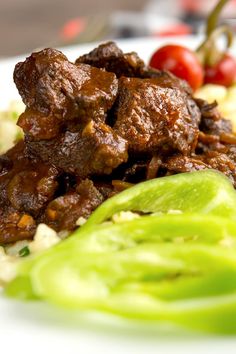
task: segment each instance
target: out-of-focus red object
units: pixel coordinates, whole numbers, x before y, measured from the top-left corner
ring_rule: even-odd
[[[228,54],[224,54],[226,55],[215,65],[210,67],[209,66],[205,67],[205,73],[204,82],[207,83],[222,85],[227,87],[229,86],[235,81],[236,77],[236,62],[235,58]]]
[[[217,3],[218,0],[178,0],[180,8],[184,11],[189,13],[207,16],[207,15],[213,8]],[[222,12],[223,16],[230,17],[235,15],[236,7],[236,0],[231,0],[227,5]]]
[[[158,49],[152,56],[150,62],[150,66],[157,69],[170,71],[178,77],[183,79],[187,81],[190,85],[194,91],[202,85],[203,81],[203,69],[194,52],[189,49],[179,45],[167,45]]]
[[[180,24],[176,24],[170,25],[166,28],[162,30],[156,31],[154,34],[154,36],[160,36],[165,37],[179,35],[187,35],[192,33],[192,27],[188,25],[183,23],[178,23]]]
[[[79,34],[83,32],[86,26],[86,20],[87,19],[78,17],[70,20],[64,25],[61,31],[61,38],[64,40],[72,40],[78,36]]]

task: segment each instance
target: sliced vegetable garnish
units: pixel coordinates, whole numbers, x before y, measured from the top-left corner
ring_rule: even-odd
[[[235,246],[236,234],[236,223],[226,219],[208,215],[183,215],[144,216],[138,219],[120,224],[100,225],[95,228],[85,229],[81,228],[74,236],[48,252],[33,263],[27,274],[21,275],[7,287],[7,293],[11,296],[41,298],[67,308],[92,309],[110,311],[126,317],[149,320],[168,321],[200,330],[217,331],[223,330],[221,321],[211,322],[212,312],[216,317],[215,312],[225,321],[231,319],[231,314],[226,315],[222,308],[221,304],[232,307],[232,313],[235,313],[235,298],[232,305],[232,295],[236,290],[236,250]],[[236,330],[236,324],[232,317],[232,324],[226,326],[226,331]],[[196,316],[197,320],[192,321],[190,316]]]
[[[6,287],[6,295],[26,299],[43,299],[66,308],[104,311],[135,319],[166,322],[196,330],[219,333],[236,333],[236,236],[235,207],[236,193],[228,180],[219,173],[212,171],[205,171],[167,177],[143,183],[131,188],[112,198],[98,208],[86,225],[77,230],[70,238],[37,256],[21,263],[17,277]],[[131,210],[142,211],[140,217],[116,223],[106,221],[119,210]],[[181,214],[167,214],[170,209],[181,210]],[[148,211],[151,215],[143,215]]]
[[[98,224],[108,220],[117,212],[127,210],[136,211],[144,213],[159,212],[166,213],[171,210],[177,210],[182,212],[210,214],[228,217],[236,219],[236,193],[230,181],[221,173],[210,170],[204,170],[196,172],[180,174],[156,179],[141,183],[133,187],[126,190],[103,203],[91,216],[85,225],[86,227],[94,224]]]

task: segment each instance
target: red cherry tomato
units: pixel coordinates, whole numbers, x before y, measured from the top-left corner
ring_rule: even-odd
[[[206,66],[205,69],[205,73],[204,82],[207,83],[222,85],[227,87],[231,85],[236,79],[236,59],[230,55],[229,54],[225,54],[225,55],[216,65],[212,67]]]
[[[157,69],[170,71],[178,77],[187,81],[194,91],[202,85],[204,76],[203,69],[194,52],[182,46],[178,45],[167,45],[157,50],[152,56],[150,62],[150,66]]]

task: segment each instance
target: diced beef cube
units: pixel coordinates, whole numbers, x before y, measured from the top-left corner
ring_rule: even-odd
[[[190,157],[181,155],[177,155],[169,158],[167,160],[163,165],[167,170],[176,173],[192,172],[201,170],[209,168],[207,164],[200,160],[196,157]]]
[[[217,108],[217,104],[218,103],[214,102],[210,104],[209,103],[205,101],[200,99],[195,100],[199,107],[201,112],[201,117],[200,130],[207,134],[214,135],[219,135],[222,133],[232,133],[232,125],[231,121],[223,118]]]
[[[73,132],[68,130],[57,137],[55,139],[35,141],[26,136],[27,151],[30,156],[40,157],[44,161],[54,165],[65,172],[72,173],[84,178],[94,174],[109,174],[122,163],[126,161],[128,157],[127,150],[127,142],[110,128],[108,125],[101,123],[99,124],[91,121],[81,129]]]
[[[210,168],[217,170],[223,173],[231,180],[235,187],[236,187],[236,166],[234,161],[226,154],[220,153],[216,151],[210,151],[203,155],[202,158],[203,162],[207,164]]]
[[[77,187],[75,191],[66,193],[66,194],[57,198],[49,203],[41,220],[46,223],[52,227],[57,231],[64,230],[72,230],[77,227],[76,222],[80,217],[87,218],[91,214],[93,210],[101,204],[104,200],[103,196],[94,185],[92,181],[86,179],[80,183]]]
[[[76,60],[76,65],[83,63],[99,68],[104,68],[106,71],[115,73],[117,77],[125,76],[130,77],[141,77],[145,66],[144,62],[141,60],[135,52],[128,53],[124,54],[122,50],[118,48],[114,42],[109,42],[100,45],[89,53],[84,55],[80,57]]]
[[[28,158],[25,152],[25,144],[21,141],[14,147],[5,154],[5,159],[7,159],[9,166],[6,171],[2,171],[0,178],[0,206],[10,205],[17,210],[37,215],[44,206],[53,196],[58,186],[57,182],[57,178],[59,174],[58,170],[54,167],[43,163],[40,161],[35,161]]]
[[[31,215],[18,211],[11,207],[0,208],[0,245],[15,242],[21,240],[31,239],[35,233],[36,227],[36,222]]]
[[[29,238],[33,236],[36,226],[36,219],[49,202],[53,199],[58,187],[57,177],[60,175],[58,171],[55,167],[43,163],[39,160],[32,160],[27,157],[25,151],[25,143],[21,141],[4,155],[1,158],[0,187],[0,242],[12,242],[20,239]]]
[[[69,62],[65,56],[59,51],[50,49],[46,49],[39,52],[34,53],[23,62],[17,64],[14,73],[14,78],[16,85],[23,100],[27,107],[26,112],[20,117],[19,124],[25,131],[41,139],[45,130],[50,130],[50,136],[56,136],[58,129],[58,125],[70,119],[76,119],[81,122],[87,122],[91,120],[100,121],[104,122],[106,118],[106,113],[112,106],[116,98],[118,87],[118,81],[115,75],[93,67],[83,64],[75,65]],[[54,132],[53,126],[55,125],[56,132]],[[47,138],[47,133],[44,137]]]
[[[129,148],[132,153],[149,152],[157,152],[163,150],[175,150],[179,151],[185,155],[193,151],[196,145],[198,136],[198,126],[200,119],[200,112],[193,100],[189,97],[185,91],[176,88],[172,88],[165,80],[154,79],[120,78],[119,93],[116,109],[116,121],[114,126],[114,130],[125,139],[129,142]]]

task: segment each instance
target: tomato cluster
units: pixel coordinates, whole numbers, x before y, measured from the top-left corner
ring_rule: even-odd
[[[221,85],[228,87],[236,80],[236,59],[227,53],[223,57],[218,63],[213,66],[203,66],[197,58],[196,53],[185,47],[178,45],[166,45],[155,51],[150,60],[150,66],[157,69],[169,71],[188,82],[194,91],[198,89],[204,83],[209,83]]]

